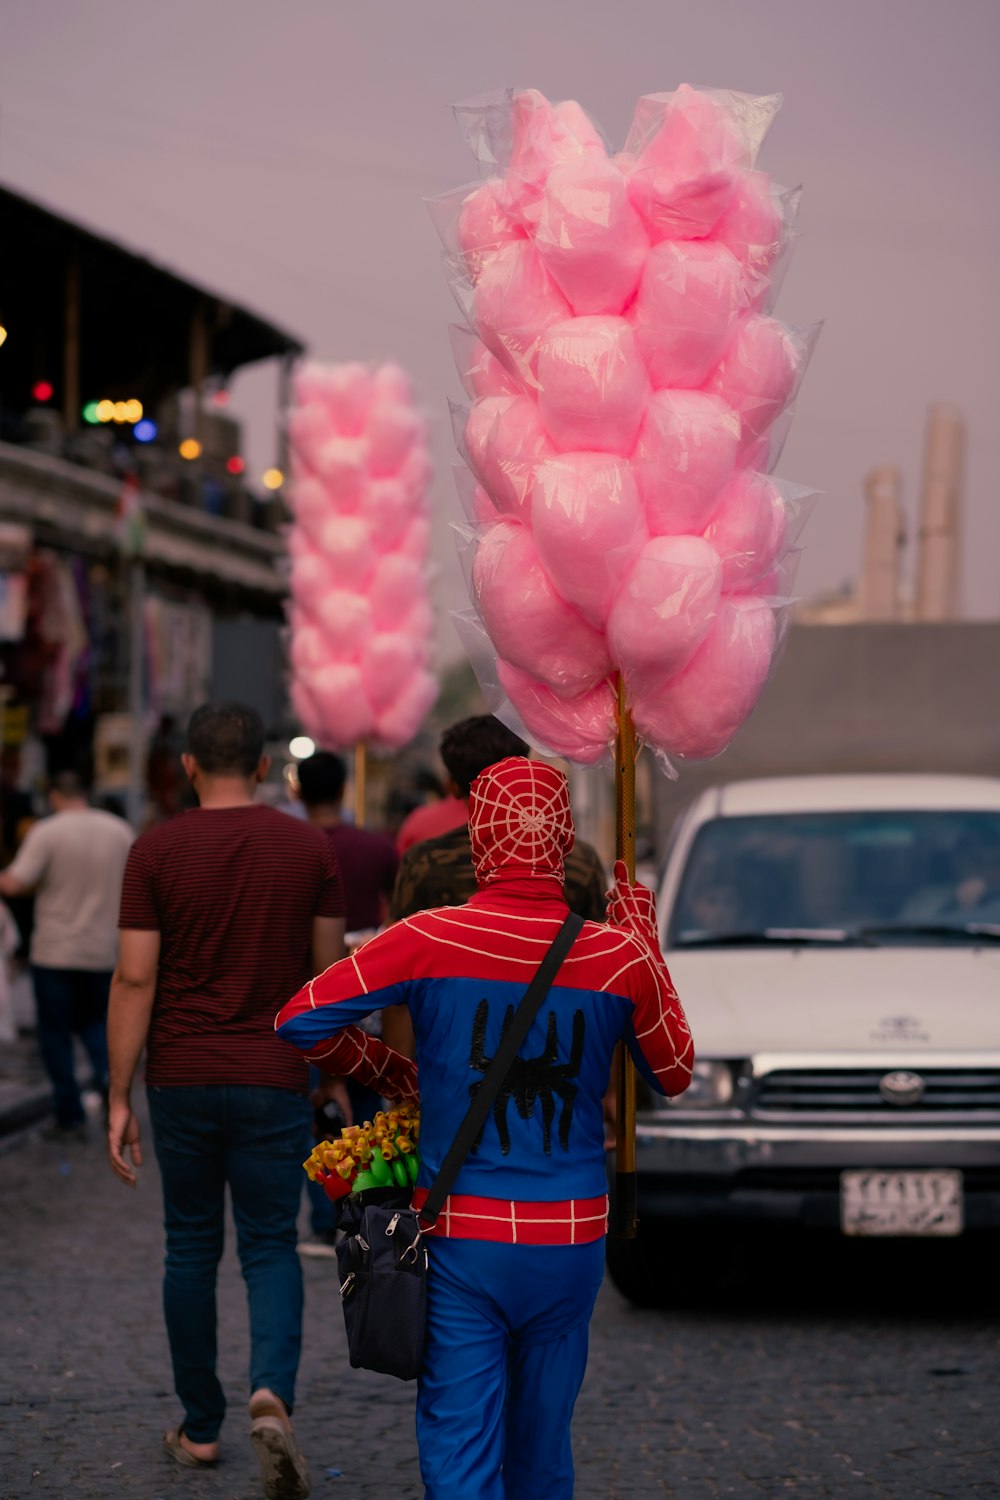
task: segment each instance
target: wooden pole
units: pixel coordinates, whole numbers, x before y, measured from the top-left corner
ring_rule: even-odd
[[[636,1074],[634,1065],[625,1045],[619,1045],[616,1071],[616,1166],[614,1231],[619,1238],[633,1239],[637,1232],[637,1189],[635,1136],[636,1124]],[[625,861],[629,882],[635,881],[635,770],[636,748],[634,726],[628,709],[623,680],[618,676],[618,715],[615,754],[616,859]]]
[[[65,290],[65,322],[63,376],[63,412],[66,431],[70,433],[77,431],[80,415],[80,267],[78,249],[75,242],[70,250],[66,267]]]
[[[365,826],[366,816],[366,753],[364,743],[359,741],[354,748],[354,818],[355,826],[360,828]]]

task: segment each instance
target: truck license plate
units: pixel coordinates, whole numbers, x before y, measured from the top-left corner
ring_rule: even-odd
[[[843,1234],[857,1236],[956,1236],[963,1230],[963,1206],[962,1173],[957,1170],[936,1171],[846,1171],[841,1174],[841,1225]]]

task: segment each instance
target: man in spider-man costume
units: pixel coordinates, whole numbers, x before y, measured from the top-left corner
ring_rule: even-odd
[[[660,1093],[679,1094],[689,1082],[694,1052],[688,1027],[659,950],[651,892],[628,883],[619,863],[606,923],[587,922],[555,979],[476,1147],[469,1155],[431,1235],[428,1325],[425,1364],[418,1384],[417,1433],[427,1500],[564,1500],[574,1489],[569,1420],[585,1371],[589,1320],[602,1277],[607,1208],[602,1104],[615,1045],[623,1038],[645,1080]],[[308,984],[279,1013],[276,1030],[327,1072],[353,1075],[389,1098],[416,1098],[419,1078],[421,1170],[413,1204],[421,1205],[507,1024],[566,914],[562,863],[574,836],[565,776],[543,764],[512,756],[488,768],[471,784],[470,829],[478,892],[465,906],[424,911],[401,921]],[[352,1024],[373,1011],[395,1003],[409,1007],[418,1045],[415,1065]]]

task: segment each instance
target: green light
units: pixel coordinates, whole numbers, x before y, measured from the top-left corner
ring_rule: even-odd
[[[83,407],[82,414],[83,419],[87,424],[95,425],[99,423],[98,410],[98,402],[92,401]]]

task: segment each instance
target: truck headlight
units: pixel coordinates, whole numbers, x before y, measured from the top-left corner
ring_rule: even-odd
[[[667,1105],[681,1109],[725,1107],[732,1103],[735,1091],[733,1068],[728,1062],[699,1060],[694,1063],[692,1079],[686,1091],[675,1098],[659,1101]]]

